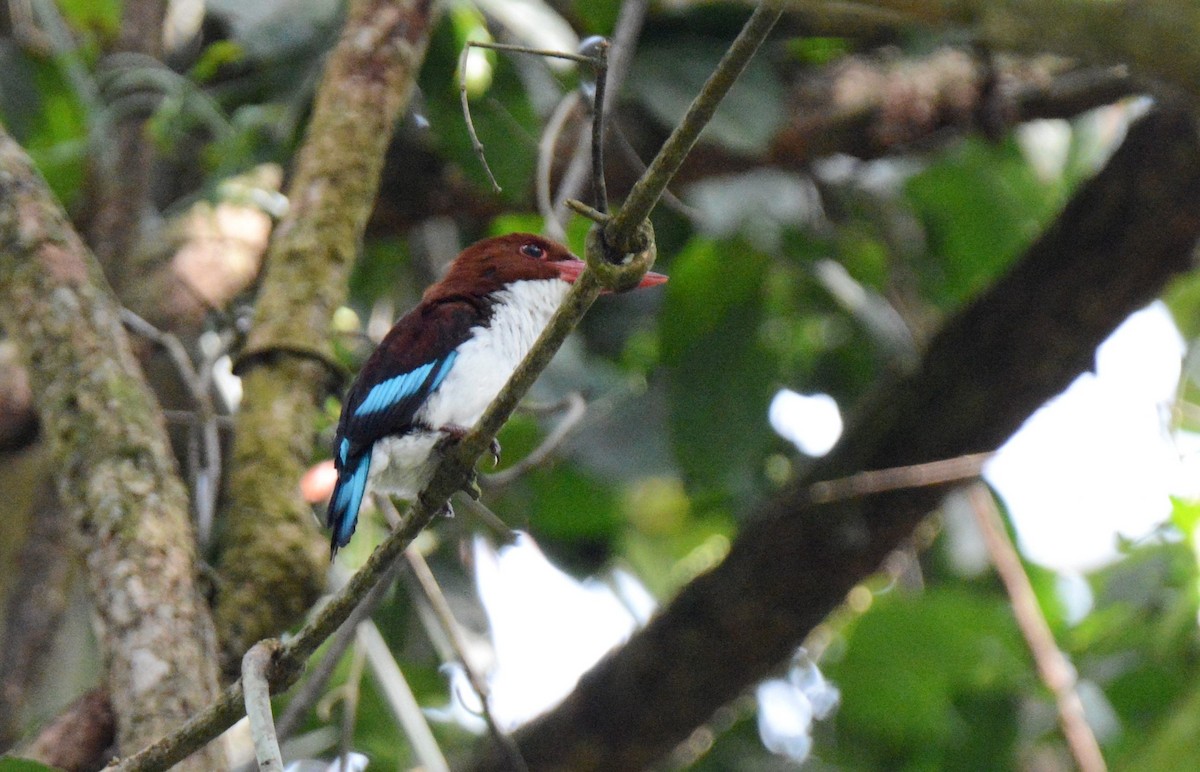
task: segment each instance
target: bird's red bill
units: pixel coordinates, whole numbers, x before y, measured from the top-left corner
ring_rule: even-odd
[[[562,279],[570,283],[574,283],[586,267],[586,263],[580,260],[565,260],[552,263],[558,271]],[[650,287],[665,283],[669,278],[665,275],[651,271],[645,274],[635,288]]]

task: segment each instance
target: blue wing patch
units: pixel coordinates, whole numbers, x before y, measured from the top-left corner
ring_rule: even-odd
[[[405,400],[411,398],[424,388],[426,395],[437,388],[447,375],[457,355],[457,351],[451,351],[442,361],[436,373],[426,386],[426,380],[438,362],[431,362],[416,368],[406,373],[389,379],[374,386],[354,411],[354,416],[359,417],[373,413],[388,410]]]
[[[343,439],[338,449],[339,466],[339,476],[332,495],[327,516],[327,525],[333,529],[332,546],[334,551],[348,543],[355,529],[358,515],[365,493],[370,468],[371,454],[370,449],[353,459],[347,457],[350,445],[349,439]]]
[[[452,350],[444,358],[416,367],[408,372],[377,383],[351,412],[343,414],[335,449],[338,478],[327,512],[327,524],[332,530],[332,548],[334,552],[348,543],[355,529],[360,507],[365,496],[374,442],[385,436],[403,433],[422,402],[442,383],[452,368],[458,352]]]

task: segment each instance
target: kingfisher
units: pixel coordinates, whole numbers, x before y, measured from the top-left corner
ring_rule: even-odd
[[[475,425],[533,345],[586,265],[562,245],[533,234],[516,233],[483,240],[470,246],[453,261],[443,279],[426,290],[419,304],[397,321],[365,363],[345,398],[334,442],[334,461],[337,477],[327,512],[332,553],[349,544],[367,488],[412,501],[429,482],[437,465],[436,446],[446,437],[461,438]],[[637,286],[646,287],[664,283],[668,277],[649,271]]]

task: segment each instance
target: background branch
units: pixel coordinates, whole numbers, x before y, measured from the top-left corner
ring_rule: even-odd
[[[215,693],[211,622],[194,584],[196,565],[185,492],[170,450],[156,401],[144,383],[121,325],[119,309],[94,259],[71,228],[43,182],[17,144],[0,131],[0,320],[22,351],[58,475],[59,494],[83,540],[96,619],[121,748],[139,747],[185,719],[194,705],[207,703]],[[207,752],[188,763],[188,768],[212,769],[218,760]],[[154,577],[154,591],[148,591],[143,577]]]
[[[1086,718],[1082,701],[1077,690],[1074,670],[1066,656],[1058,647],[1015,546],[1009,537],[990,489],[981,483],[967,486],[966,495],[996,571],[1008,593],[1016,620],[1027,643],[1042,681],[1054,696],[1063,733],[1080,772],[1103,772],[1107,767],[1095,735]]]
[[[1060,217],[1009,273],[937,334],[914,374],[883,389],[861,409],[837,448],[758,511],[721,565],[689,584],[647,627],[590,671],[562,705],[518,731],[516,741],[531,768],[640,768],[666,754],[718,708],[779,666],[855,584],[873,573],[889,553],[903,543],[941,496],[937,489],[923,488],[816,506],[807,494],[809,484],[862,470],[901,466],[994,449],[1030,414],[1089,366],[1096,346],[1130,313],[1152,300],[1170,278],[1190,268],[1193,245],[1200,234],[1200,148],[1195,120],[1187,109],[1158,109],[1136,124],[1104,170],[1077,193]],[[476,770],[503,769],[504,754],[492,746],[473,765]]]
[[[1173,0],[1120,0],[1097,5],[1087,0],[998,0],[939,0],[917,3],[906,0],[866,0],[860,4],[896,13],[898,18],[925,25],[964,27],[978,42],[993,50],[1063,54],[1096,65],[1126,64],[1144,76],[1155,78],[1185,91],[1193,98],[1200,96],[1200,50],[1193,44],[1200,29],[1200,8]],[[790,0],[793,8],[808,9],[844,5],[823,0]]]

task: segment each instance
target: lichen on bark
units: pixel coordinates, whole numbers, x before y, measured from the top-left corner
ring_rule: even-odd
[[[157,402],[144,381],[120,322],[120,309],[93,256],[85,247],[24,152],[0,130],[0,321],[23,355],[57,474],[58,493],[71,516],[85,557],[96,628],[116,716],[119,748],[134,750],[184,721],[190,712],[214,698],[217,684],[212,622],[195,586],[195,553],[185,491],[169,447]],[[212,769],[220,765],[214,750],[190,758],[187,769]]]

